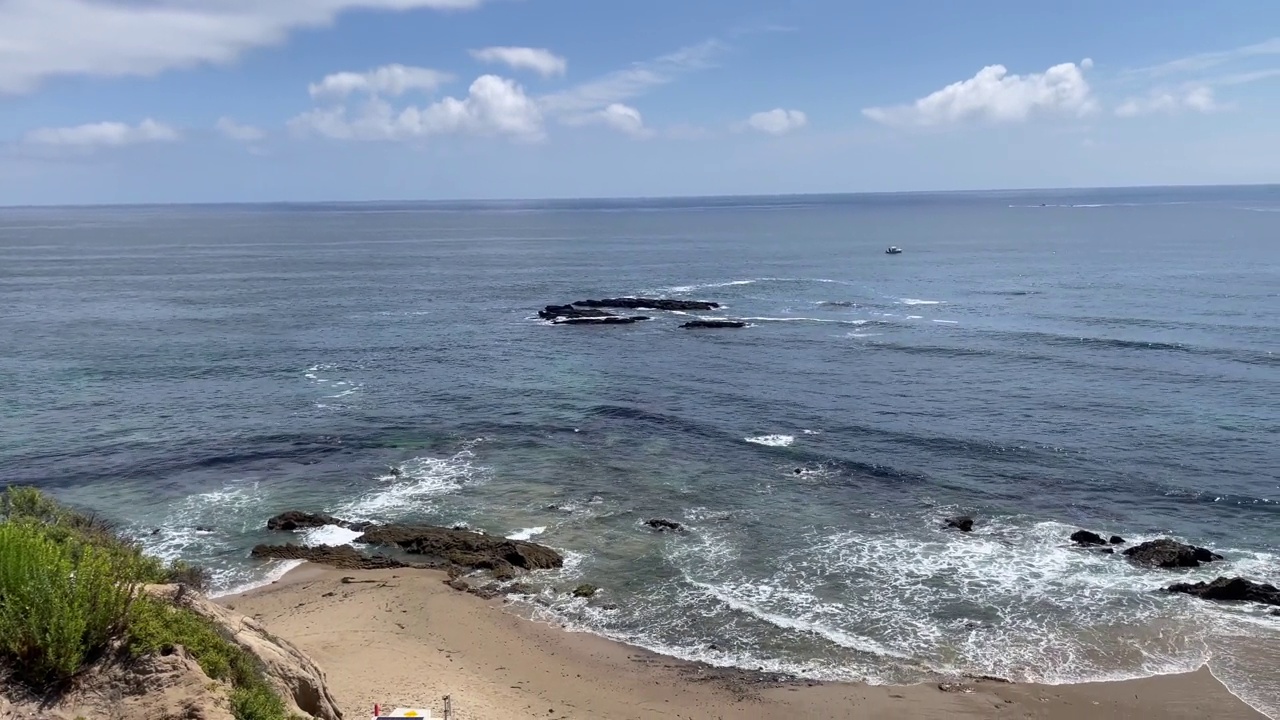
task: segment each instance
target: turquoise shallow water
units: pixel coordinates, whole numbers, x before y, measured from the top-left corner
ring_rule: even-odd
[[[532,537],[566,551],[572,562],[549,586],[537,613],[679,656],[828,677],[904,682],[931,671],[961,670],[1056,682],[1135,676],[1210,664],[1233,690],[1275,715],[1278,621],[1256,609],[1221,607],[1151,592],[1184,574],[1150,572],[1065,546],[1077,526],[1137,539],[1171,534],[1224,552],[1228,566],[1184,573],[1198,579],[1229,573],[1280,581],[1280,245],[1280,191],[1272,187],[1169,190],[535,203],[0,209],[0,467],[5,481],[32,483],[115,516],[158,553],[210,564],[223,590],[261,581],[282,569],[246,558],[271,513],[298,506],[359,518],[465,522],[492,533]],[[692,332],[677,328],[690,317],[659,313],[646,325],[553,328],[535,318],[541,305],[623,293],[715,300],[728,306],[710,316],[748,319],[744,331]],[[584,578],[604,587],[608,611],[557,593]],[[939,519],[958,512],[977,513],[980,528],[970,537],[941,531]],[[651,516],[687,523],[685,535],[655,535],[640,525]],[[350,539],[330,530],[311,541]]]

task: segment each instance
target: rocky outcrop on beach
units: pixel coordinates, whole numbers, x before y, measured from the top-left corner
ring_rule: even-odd
[[[1269,584],[1262,584],[1239,577],[1233,578],[1219,577],[1211,582],[1178,583],[1165,588],[1166,592],[1187,594],[1211,601],[1245,601],[1280,606],[1280,590]]]
[[[457,568],[463,570],[489,570],[498,578],[511,578],[518,572],[555,568],[563,566],[563,557],[553,549],[534,543],[484,535],[470,530],[427,526],[365,524],[356,542],[390,548],[423,558],[421,563],[413,563],[381,555],[372,555],[361,552],[350,546],[330,546],[306,547],[292,544],[256,546],[251,553],[252,557],[279,559],[302,560],[344,569],[377,569],[403,567]],[[336,518],[322,516],[326,523],[349,527],[354,524]]]
[[[386,556],[364,554],[349,546],[301,546],[292,544],[280,545],[259,544],[251,550],[251,557],[263,559],[302,560],[341,569],[357,570],[389,569],[409,566],[409,564]]]
[[[404,552],[466,568],[492,570],[496,576],[512,576],[516,568],[524,571],[558,568],[563,565],[563,557],[553,549],[535,543],[505,539],[469,532],[431,526],[386,525],[372,527],[355,540],[366,544],[395,547]]]
[[[958,530],[962,532],[971,532],[974,526],[974,518],[967,516],[956,516],[946,520],[944,524],[946,528]]]
[[[312,513],[297,511],[287,511],[269,519],[267,523],[267,529],[277,531],[295,531],[301,529],[309,529],[331,525],[337,526],[356,531],[362,531],[371,523],[352,522],[344,521],[322,513]]]
[[[718,309],[720,305],[714,302],[683,300],[627,297],[629,298],[614,298],[598,300],[590,300],[576,301],[573,305],[584,308],[644,309],[652,309],[668,311],[702,311]]]
[[[1145,542],[1125,550],[1123,554],[1136,564],[1158,568],[1195,568],[1204,563],[1222,560],[1223,557],[1207,549],[1186,544],[1166,538]]]
[[[747,326],[747,322],[731,320],[694,320],[681,325],[682,328],[690,329],[718,329],[725,328],[729,329],[736,328],[743,328]]]

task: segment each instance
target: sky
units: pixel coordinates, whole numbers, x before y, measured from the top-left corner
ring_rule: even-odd
[[[1057,3],[1002,0],[865,2],[858,0],[67,0],[0,0],[0,205],[197,202],[480,199],[822,193],[1152,185],[1273,183],[1280,181],[1280,3],[1270,0],[1217,3],[1093,0]]]

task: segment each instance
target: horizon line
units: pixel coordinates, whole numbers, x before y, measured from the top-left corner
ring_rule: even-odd
[[[403,199],[347,200],[334,199],[162,202],[45,203],[34,203],[11,205],[0,204],[0,210],[177,207],[207,207],[293,205],[367,205],[397,203],[430,205],[577,202],[624,202],[678,200],[721,200],[775,198],[813,198],[923,195],[965,195],[1011,193],[1112,191],[1119,190],[1170,190],[1248,188],[1280,188],[1280,182],[1272,183],[1083,186],[929,190],[823,192],[749,194],[714,194],[607,196],[558,196],[510,198]]]

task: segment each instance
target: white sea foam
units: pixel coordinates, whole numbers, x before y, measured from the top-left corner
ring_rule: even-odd
[[[795,441],[795,437],[791,435],[774,434],[743,438],[746,442],[771,447],[787,447],[792,445]]]
[[[916,320],[923,319],[923,316],[913,315],[909,315],[905,318],[911,320]]]
[[[286,560],[272,562],[265,574],[258,578],[229,587],[223,590],[211,592],[208,597],[214,599],[238,594],[269,585],[281,579],[290,571],[304,564],[304,560]]]
[[[941,530],[939,517],[900,519],[912,525],[937,528],[910,536],[885,533],[880,528],[834,533],[815,532],[772,558],[769,569],[746,571],[738,536],[707,524],[685,539],[667,538],[664,553],[685,579],[678,596],[648,595],[623,611],[637,620],[624,626],[592,608],[563,609],[571,624],[671,655],[715,664],[791,672],[820,679],[913,683],[928,673],[973,673],[1054,684],[1125,679],[1191,671],[1206,663],[1239,697],[1273,716],[1276,695],[1264,668],[1274,666],[1280,642],[1258,643],[1259,632],[1280,640],[1280,624],[1257,609],[1240,609],[1152,591],[1170,582],[1167,575],[1143,570],[1119,558],[1073,547],[1066,539],[1074,527],[1014,518],[989,520],[969,535]],[[1207,579],[1219,574],[1273,576],[1279,567],[1273,555],[1225,551],[1230,565],[1190,571],[1188,580]],[[837,653],[820,662],[795,653],[764,650],[778,634],[810,636],[861,655]],[[736,651],[718,648],[717,624],[733,627]],[[674,603],[687,610],[677,616],[660,609]]]
[[[899,300],[899,304],[911,306],[924,305],[935,305],[944,304],[944,301],[930,300],[911,298],[903,298]]]
[[[506,540],[529,541],[534,537],[542,534],[546,532],[547,526],[540,526],[538,527],[525,528],[514,532],[506,536]]]
[[[932,322],[942,324],[959,324],[959,321],[950,320],[934,319]]]
[[[856,326],[866,324],[867,320],[845,320],[829,318],[789,317],[744,317],[736,319],[751,322],[802,322],[850,325]],[[713,318],[703,318],[706,319],[715,319]]]
[[[810,619],[799,618],[768,611],[754,601],[752,597],[769,600],[780,590],[768,585],[743,585],[730,589],[686,578],[686,581],[733,609],[755,617],[777,627],[817,635],[839,646],[879,656],[908,658],[872,640]]]
[[[729,281],[668,287],[663,289],[663,293],[684,294],[700,290],[727,287],[748,285],[758,283],[759,279],[745,279]]]
[[[455,491],[466,485],[487,480],[488,470],[473,464],[474,453],[468,449],[446,458],[423,457],[411,459],[397,466],[398,474],[383,475],[378,479],[381,485],[336,508],[334,514],[341,517],[359,520],[381,520],[394,519],[427,511],[434,507],[432,500],[437,496]]]
[[[333,525],[327,525],[310,529],[301,536],[301,544],[308,546],[336,546],[350,544],[364,533]]]

